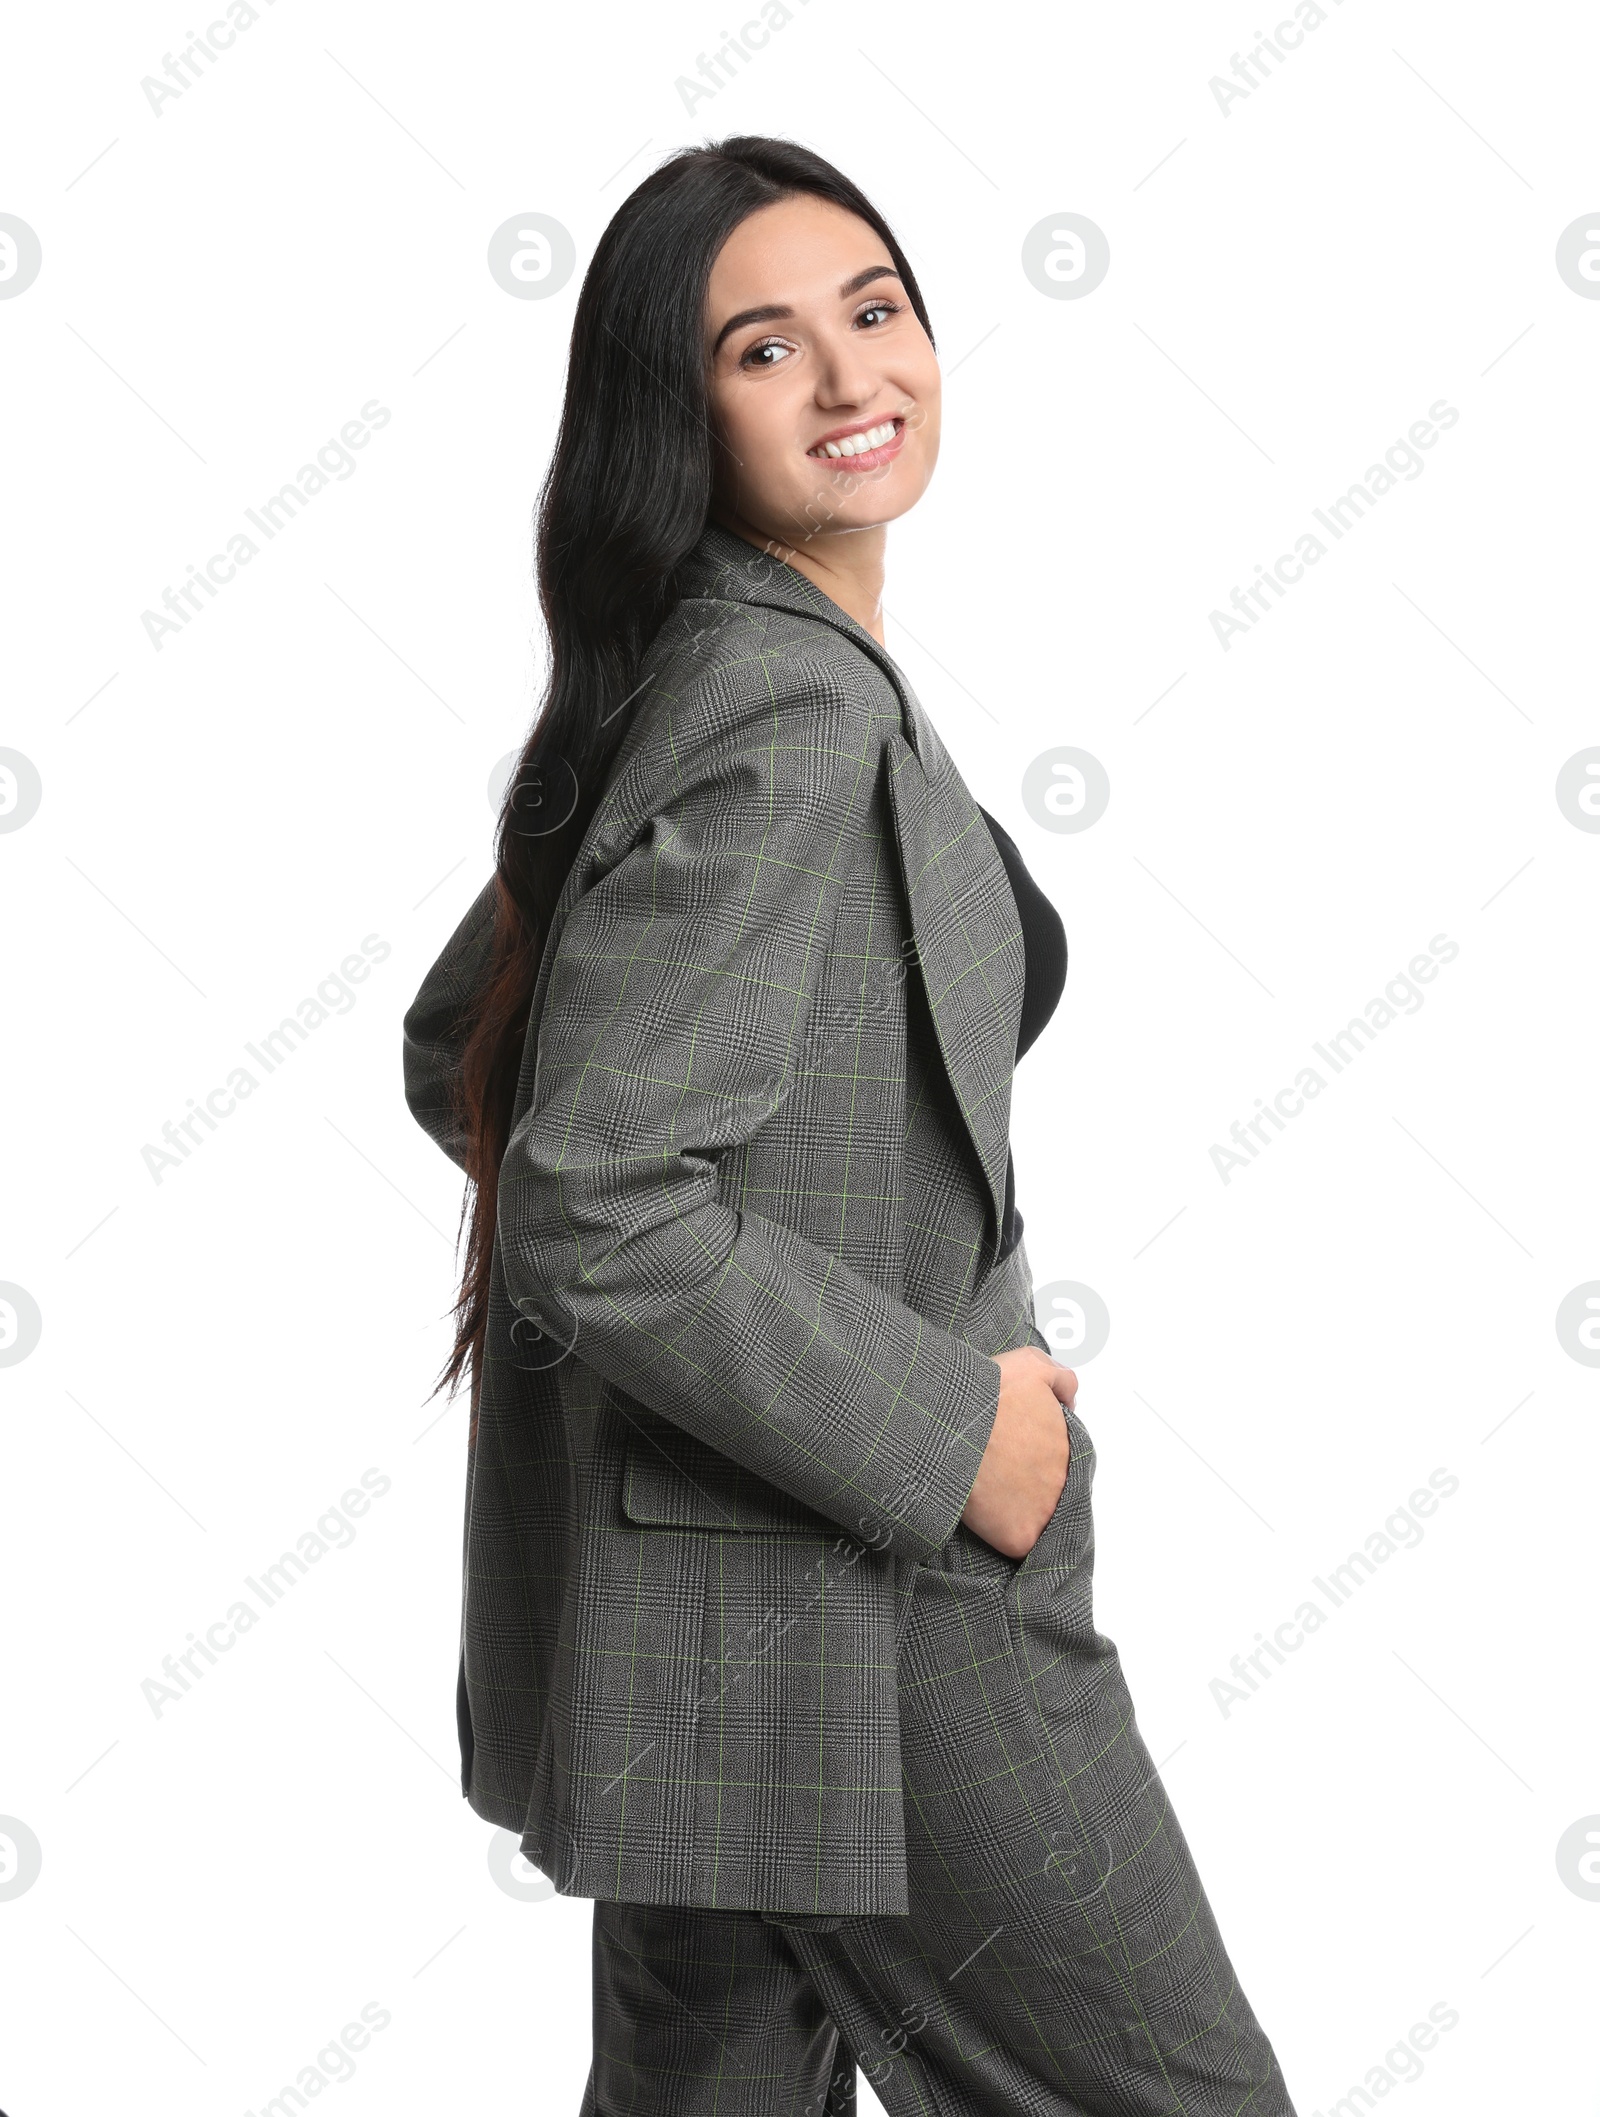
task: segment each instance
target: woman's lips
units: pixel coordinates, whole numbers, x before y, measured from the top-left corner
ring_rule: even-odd
[[[879,445],[859,453],[831,456],[821,443],[807,452],[810,459],[842,471],[867,470],[891,461],[903,447],[906,429],[904,418],[897,415],[892,420],[895,430],[891,438]],[[878,420],[864,430],[872,431],[877,427],[891,422]]]

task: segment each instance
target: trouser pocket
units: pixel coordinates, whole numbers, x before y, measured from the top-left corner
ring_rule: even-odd
[[[1089,1488],[1092,1482],[1094,1450],[1089,1433],[1073,1411],[1060,1407],[1069,1433],[1069,1458],[1066,1476],[1055,1506],[1029,1551],[1018,1559],[1002,1553],[962,1522],[941,1556],[942,1569],[991,1576],[1007,1584],[1061,1563],[1062,1550],[1081,1540],[1088,1523]]]

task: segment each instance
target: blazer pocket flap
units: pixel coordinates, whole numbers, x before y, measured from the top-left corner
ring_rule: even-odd
[[[632,1522],[731,1532],[835,1531],[836,1525],[815,1510],[669,1422],[658,1418],[648,1429],[632,1428],[625,1444],[622,1490],[623,1512]]]

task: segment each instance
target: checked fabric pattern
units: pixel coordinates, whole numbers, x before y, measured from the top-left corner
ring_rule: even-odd
[[[581,2117],[846,2117],[862,2077],[894,2117],[1293,2117],[1281,2071],[1228,1960],[1180,1828],[1139,1734],[1113,1644],[1095,1629],[1092,1610],[1094,1444],[1072,1412],[1069,1475],[1053,1518],[1020,1564],[960,1527],[934,1565],[917,1569],[901,1649],[900,1686],[911,1908],[906,1917],[818,1918],[597,1902],[594,1917],[594,2059]]]
[[[795,570],[711,526],[679,572],[683,597],[649,654],[628,730],[558,902],[541,961],[501,1185],[477,1440],[467,1467],[459,1714],[464,1794],[567,1893],[596,1899],[596,2110],[803,2110],[790,2091],[825,2053],[814,2002],[864,2064],[876,2061],[885,2009],[931,2007],[877,2090],[890,2109],[1292,2114],[1269,2049],[1236,1983],[1175,1819],[1137,1733],[1115,1651],[1089,1617],[1091,1447],[1081,1430],[1057,1515],[1019,1566],[959,1522],[997,1407],[995,1352],[1037,1342],[1027,1252],[1008,1210],[1010,1093],[1027,968],[1014,894],[981,813],[903,674],[876,641]],[[745,2101],[678,2016],[620,1996],[624,1951],[682,1968],[692,2012],[741,1951],[753,1968],[748,2021],[795,2017],[782,2066]],[[405,1019],[405,1093],[420,1123],[460,1163],[453,1099],[463,1002],[482,973],[493,891],[484,889],[430,971]]]
[[[1004,1242],[1010,1089],[1026,968],[1014,896],[982,817],[903,677],[875,641],[792,568],[711,527],[680,573],[683,598],[648,659],[628,731],[558,902],[541,961],[500,1198],[476,1447],[468,1461],[460,1711],[464,1790],[477,1813],[510,1829],[563,1892],[594,1897],[822,1912],[903,1911],[907,1905],[895,1635],[911,1570],[944,1546],[967,1499],[998,1403],[993,1354],[1030,1339],[1032,1283],[1024,1244]],[[405,1090],[419,1122],[461,1159],[453,1102],[462,1001],[482,972],[492,896],[486,887],[447,944],[406,1015]]]
[[[1114,1644],[1096,1629],[1092,1610],[1094,1442],[1070,1411],[1071,1463],[1058,1507],[1028,1555],[1013,1562],[959,1524],[937,1566],[917,1575],[901,1687],[915,1924],[936,1961],[960,1946],[956,2041],[909,2047],[899,2082],[878,2087],[887,2107],[1199,2117],[1294,2117],[1282,2073],[1231,1965],[1175,1812],[1142,1739]],[[947,2105],[919,2099],[918,2075],[954,2084]]]

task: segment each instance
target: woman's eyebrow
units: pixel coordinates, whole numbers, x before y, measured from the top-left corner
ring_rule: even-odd
[[[737,313],[726,321],[719,332],[711,350],[713,358],[731,332],[750,324],[791,318],[794,310],[786,305],[771,304],[751,308]],[[839,290],[839,299],[845,300],[866,285],[885,277],[898,280],[899,274],[891,266],[882,265],[866,268],[845,282]]]

